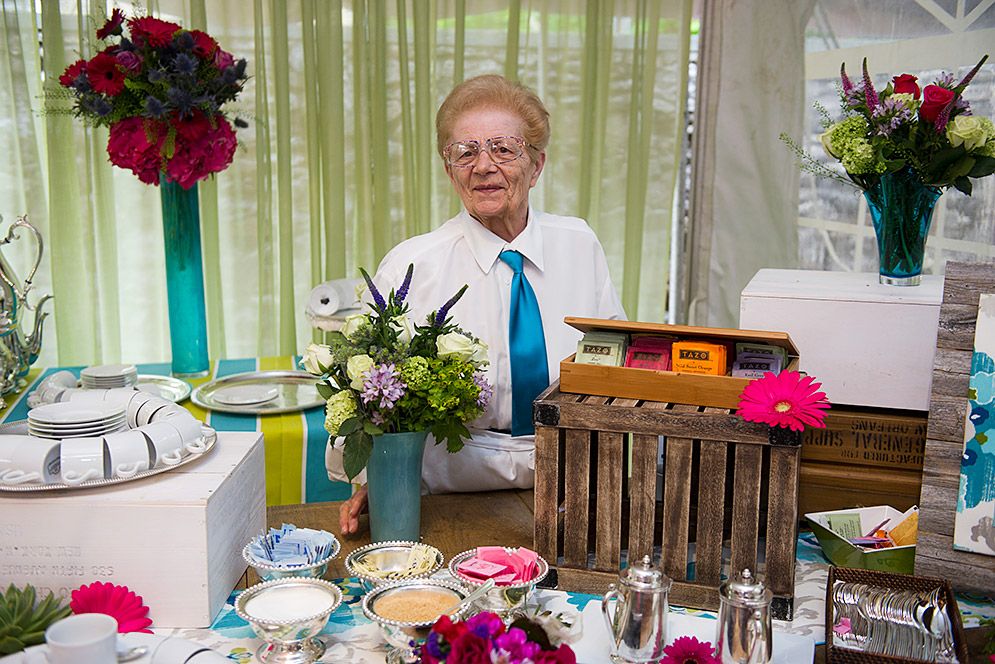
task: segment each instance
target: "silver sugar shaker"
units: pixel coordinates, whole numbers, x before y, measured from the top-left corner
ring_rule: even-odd
[[[619,589],[612,583],[602,601],[602,608],[613,643],[611,659],[617,664],[639,664],[658,661],[663,655],[663,649],[666,644],[667,618],[669,610],[669,593],[672,582],[659,567],[653,564],[648,554],[639,562],[629,566],[619,574]],[[612,599],[616,600],[613,614],[610,607]]]
[[[770,610],[772,594],[759,580],[755,580],[748,568],[720,587],[720,604],[717,623],[716,650],[721,664],[767,664],[771,661],[772,649],[772,620]]]

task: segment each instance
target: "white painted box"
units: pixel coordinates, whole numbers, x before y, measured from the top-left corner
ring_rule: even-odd
[[[799,350],[800,369],[817,378],[832,403],[928,411],[940,305],[943,287],[943,276],[923,275],[921,285],[913,287],[879,285],[878,274],[773,269],[761,269],[741,292],[740,329],[786,331]]]
[[[208,628],[247,569],[240,550],[249,539],[265,527],[265,477],[262,433],[219,432],[215,446],[204,459],[151,477],[106,487],[48,492],[0,492],[0,583],[30,584],[68,597],[72,589],[97,581],[126,586],[145,599],[154,628]]]

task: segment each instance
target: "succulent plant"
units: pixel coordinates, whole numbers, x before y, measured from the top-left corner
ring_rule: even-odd
[[[36,605],[36,589],[28,584],[21,590],[11,584],[4,593],[0,593],[0,656],[6,655],[21,651],[27,647],[44,642],[45,629],[51,624],[69,615],[72,609],[68,606],[62,606],[62,599],[51,592]]]

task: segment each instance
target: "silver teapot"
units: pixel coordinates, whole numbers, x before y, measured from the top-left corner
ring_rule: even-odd
[[[666,631],[669,606],[669,592],[672,582],[648,555],[619,573],[619,589],[612,583],[602,601],[602,609],[613,643],[611,659],[618,664],[638,664],[656,661],[663,657],[663,649],[666,644]],[[612,600],[616,600],[613,614],[610,607]]]
[[[770,610],[772,594],[759,580],[755,580],[748,568],[720,587],[720,605],[717,622],[716,651],[721,664],[766,664],[771,661],[772,649],[772,620]]]
[[[43,247],[41,235],[36,228],[27,222],[25,216],[21,216],[10,228],[6,237],[0,241],[0,248],[20,238],[17,230],[22,228],[33,234],[37,244],[37,252],[32,269],[22,284],[0,250],[0,394],[5,394],[21,387],[21,378],[27,374],[31,365],[37,358],[40,351],[42,338],[42,323],[48,314],[40,311],[51,295],[42,296],[34,306],[28,303],[27,295],[34,287],[31,283],[41,262]],[[29,310],[35,313],[31,333],[25,336],[20,324]]]

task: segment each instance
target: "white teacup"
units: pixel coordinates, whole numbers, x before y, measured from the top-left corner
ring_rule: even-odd
[[[116,477],[129,478],[142,471],[148,470],[151,462],[151,454],[150,443],[140,430],[128,430],[109,434],[103,437],[110,457],[111,474]]]
[[[107,478],[110,474],[110,462],[105,443],[101,436],[91,438],[78,438],[64,439],[61,444],[61,476],[64,483],[72,485],[76,485],[90,480]]]
[[[126,408],[129,404],[131,400],[136,393],[135,389],[131,387],[123,387],[119,388],[114,388],[103,390],[103,399],[105,402],[117,404]]]
[[[100,613],[84,613],[67,617],[49,626],[45,632],[49,661],[53,664],[116,664],[118,660],[116,647],[117,641],[118,624],[116,619],[108,615]]]
[[[11,485],[21,484],[27,482],[56,483],[60,482],[60,446],[59,441],[19,435],[17,436],[0,436],[4,441],[0,447],[0,454],[3,459],[0,463],[0,483]]]
[[[168,422],[155,422],[141,426],[139,430],[148,438],[154,451],[155,460],[154,465],[161,463],[168,465],[174,465],[180,462],[183,456],[183,441],[180,431],[172,424]]]
[[[129,428],[135,428],[139,426],[138,417],[138,412],[141,408],[148,401],[156,397],[154,395],[140,391],[134,391],[128,404],[126,416]]]
[[[203,439],[202,423],[194,417],[191,413],[181,406],[177,406],[175,410],[160,409],[155,415],[155,422],[168,422],[179,430],[185,450],[191,453],[200,453],[206,450],[207,446]],[[160,416],[165,411],[164,416]]]
[[[176,405],[172,402],[163,398],[150,395],[150,398],[143,403],[138,410],[136,416],[136,421],[138,426],[142,426],[153,422],[153,416],[159,410],[167,407],[171,408]]]

